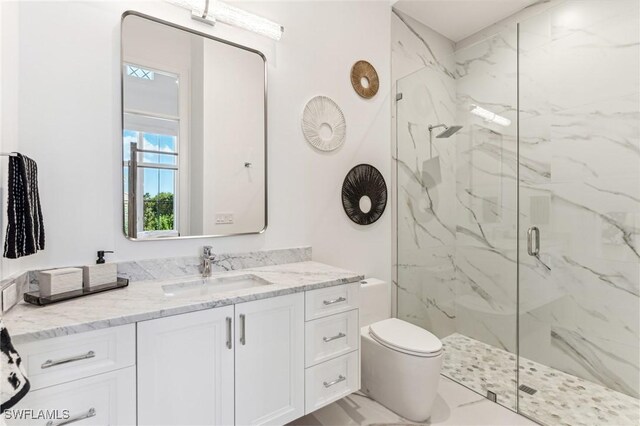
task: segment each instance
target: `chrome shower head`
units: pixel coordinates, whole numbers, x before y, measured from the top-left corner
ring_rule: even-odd
[[[436,138],[448,138],[456,133],[460,130],[461,130],[463,126],[454,125],[449,127],[445,126],[445,130],[436,136]]]

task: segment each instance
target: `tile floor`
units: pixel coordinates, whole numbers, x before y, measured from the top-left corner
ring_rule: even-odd
[[[532,396],[520,391],[520,412],[549,426],[623,426],[640,424],[640,400],[527,359],[520,358],[520,383],[538,390]],[[489,389],[497,394],[498,402],[508,407],[515,408],[516,386],[515,370],[516,355],[457,333],[443,338],[445,353],[442,374],[484,395]]]
[[[316,426],[387,425],[456,425],[461,426],[472,425],[513,426],[536,425],[533,422],[497,404],[491,402],[485,398],[445,377],[441,377],[438,394],[430,421],[425,423],[417,423],[406,420],[360,393],[353,394],[293,422],[288,426]]]

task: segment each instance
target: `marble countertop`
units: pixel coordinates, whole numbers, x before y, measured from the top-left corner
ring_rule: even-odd
[[[198,276],[133,282],[126,288],[97,294],[51,305],[40,307],[21,302],[3,316],[3,320],[15,344],[131,323],[200,310],[272,297],[359,281],[363,276],[352,272],[312,261],[301,262],[252,268],[227,272],[213,273],[211,278],[252,274],[273,284],[216,293],[211,291],[200,294],[186,293],[182,295],[166,296],[163,286],[202,279]]]

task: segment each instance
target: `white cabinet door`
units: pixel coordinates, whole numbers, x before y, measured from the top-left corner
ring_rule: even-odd
[[[233,305],[147,321],[139,322],[137,330],[138,366],[138,424],[145,425],[229,425],[234,423],[234,359],[232,322],[234,310]]]
[[[29,392],[17,405],[3,414],[9,426],[18,425],[60,425],[72,423],[87,426],[99,426],[118,425],[124,426],[135,425],[136,421],[135,374],[134,366],[81,379]]]
[[[281,425],[304,415],[304,293],[288,295],[239,304],[235,306],[236,352],[236,425],[277,424]]]

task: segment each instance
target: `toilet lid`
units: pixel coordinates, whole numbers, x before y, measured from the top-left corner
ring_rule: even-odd
[[[435,335],[424,329],[396,318],[390,318],[370,325],[369,330],[370,336],[381,344],[393,349],[401,352],[418,356],[436,356],[440,354],[442,350],[442,343]]]

